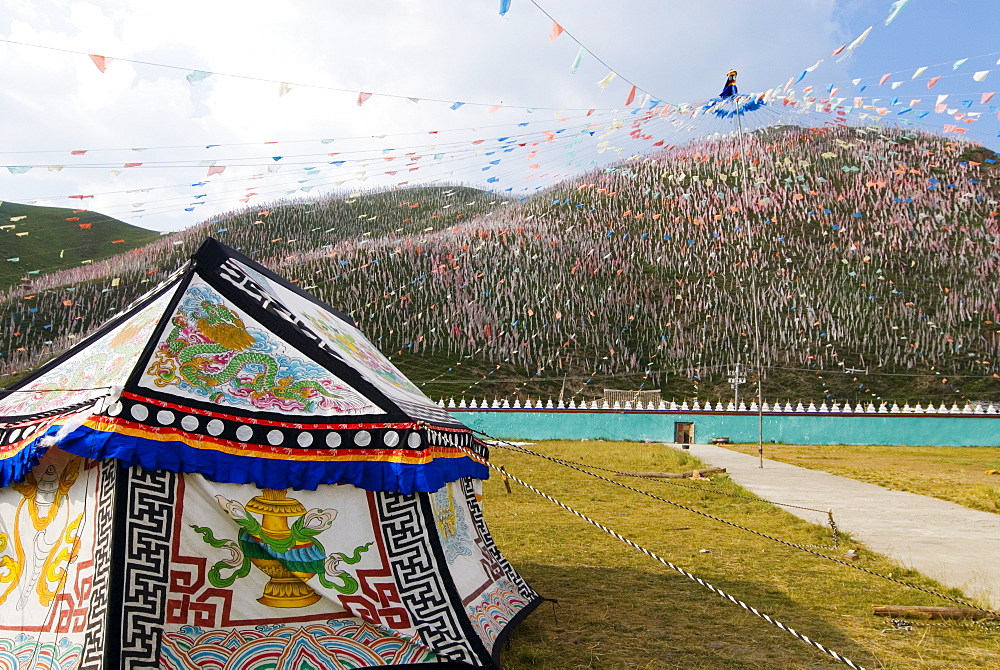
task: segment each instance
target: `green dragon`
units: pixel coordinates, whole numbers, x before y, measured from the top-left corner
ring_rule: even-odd
[[[254,337],[248,332],[241,319],[225,306],[202,300],[200,312],[192,312],[198,333],[213,342],[192,344],[181,335],[191,325],[184,314],[176,314],[171,321],[173,326],[165,341],[158,350],[156,358],[147,370],[157,386],[175,385],[182,381],[208,392],[211,400],[216,403],[225,395],[215,388],[231,383],[236,389],[251,389],[251,398],[258,399],[270,395],[283,399],[301,401],[307,411],[313,411],[317,402],[313,398],[317,395],[333,398],[339,397],[314,380],[295,381],[293,376],[278,377],[281,365],[273,357],[262,352],[246,351],[255,345]],[[230,354],[234,351],[240,352],[230,358],[222,371],[209,372],[212,361],[209,356]],[[250,366],[263,367],[264,371],[255,373],[248,381],[236,376],[246,367]]]

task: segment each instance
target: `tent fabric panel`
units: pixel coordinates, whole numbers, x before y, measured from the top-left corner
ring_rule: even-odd
[[[44,448],[33,438],[71,415],[99,405],[100,401],[111,393],[111,387],[124,384],[147,340],[161,318],[171,295],[167,290],[151,301],[146,301],[120,319],[115,319],[76,348],[44,366],[33,375],[16,384],[8,391],[0,392],[0,486],[5,486],[24,477],[38,461]]]
[[[184,289],[151,356],[140,363],[142,375],[138,380],[138,387],[177,398],[178,403],[193,400],[247,412],[267,412],[299,417],[307,421],[319,417],[331,417],[386,414],[383,409],[324,367],[285,341],[271,328],[267,327],[227,300],[205,281],[194,275]]]
[[[350,486],[325,486],[316,491],[283,491],[212,482],[197,474],[178,475],[133,468],[129,471],[125,537],[121,668],[160,667],[190,670],[202,667],[214,654],[225,653],[231,669],[253,670],[261,658],[286,663],[298,658],[334,659],[360,667],[417,667],[428,662],[437,667],[488,668],[493,661],[473,652],[458,608],[445,586],[448,576],[440,574],[421,501],[424,496],[364,491]]]
[[[93,399],[94,391],[105,391],[113,385],[122,385],[163,315],[172,295],[169,284],[138,299],[136,306],[106,323],[94,333],[0,394],[0,416],[5,419],[35,417]]]
[[[16,486],[0,488],[0,535],[4,540],[0,558],[10,579],[0,584],[0,656],[14,661],[14,667],[55,667],[68,669],[102,670],[108,636],[106,622],[111,576],[112,532],[116,470],[114,463],[83,459],[53,448],[47,452],[38,465]],[[51,578],[63,571],[63,578]]]
[[[472,524],[472,557],[482,566],[489,579],[486,585],[462,593],[462,600],[471,624],[489,650],[495,662],[499,665],[499,654],[507,636],[520,621],[542,602],[542,598],[530,587],[510,564],[497,547],[486,525],[482,510],[482,480],[465,479],[452,485],[461,488],[461,507],[456,494],[456,509],[461,508]]]
[[[396,368],[353,323],[327,307],[305,297],[298,291],[286,285],[284,281],[270,281],[241,262],[235,259],[229,259],[219,268],[228,274],[234,268],[253,279],[263,291],[278,301],[291,313],[303,320],[302,326],[307,327],[325,343],[338,357],[347,362],[369,382],[412,416],[419,419],[451,425],[458,423],[450,414],[440,408]]]

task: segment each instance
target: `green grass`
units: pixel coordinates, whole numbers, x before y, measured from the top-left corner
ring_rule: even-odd
[[[15,226],[0,230],[0,247],[3,251],[0,260],[0,289],[18,282],[22,277],[42,274],[78,266],[85,260],[98,260],[142,246],[158,238],[159,233],[134,226],[96,212],[76,212],[71,209],[27,205],[3,201],[0,205],[0,226]],[[80,224],[92,225],[88,230],[80,228]],[[9,261],[10,258],[20,258],[18,262]],[[116,245],[115,240],[125,240]],[[79,221],[67,221],[76,217]],[[10,220],[25,217],[17,221]]]
[[[799,466],[823,471],[897,490],[930,496],[987,512],[1000,513],[1000,474],[986,474],[990,471],[1000,471],[1000,447],[952,447],[853,445],[765,445],[765,457]],[[757,453],[757,445],[741,445],[729,445],[728,447],[744,453]]]
[[[502,658],[506,670],[592,668],[844,668],[816,650],[656,562],[514,483],[511,495],[496,477],[486,483],[484,504],[490,528],[504,554],[541,595],[560,602],[544,604],[518,628]],[[881,632],[891,624],[870,614],[872,604],[947,605],[948,601],[836,564],[530,456],[494,448],[493,462],[653,551],[868,668],[911,668],[1000,667],[1000,639],[968,623],[919,627],[912,632]],[[806,523],[769,504],[716,495],[715,491],[747,494],[724,475],[707,482],[684,482],[695,490],[670,483],[631,479],[627,483],[668,499],[798,544],[827,545],[830,531]],[[542,442],[530,448],[552,455],[630,471],[680,471],[700,465],[688,454],[660,444],[589,442]],[[848,540],[832,556],[856,547],[860,554],[858,565],[957,596],[961,594],[904,569]]]

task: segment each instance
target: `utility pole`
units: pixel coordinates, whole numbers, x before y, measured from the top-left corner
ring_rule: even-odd
[[[734,370],[730,371],[730,376],[727,378],[730,385],[734,390],[734,405],[738,410],[739,404],[739,393],[738,389],[740,384],[745,384],[747,380],[745,376],[743,376],[740,367],[740,363],[736,363]]]

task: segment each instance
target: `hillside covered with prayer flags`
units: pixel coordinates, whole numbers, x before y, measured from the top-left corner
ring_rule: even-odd
[[[356,320],[360,329],[412,380],[431,396],[599,398],[604,388],[661,389],[665,398],[731,398],[726,379],[735,365],[762,362],[765,396],[815,399],[970,400],[1000,398],[1000,307],[995,289],[1000,235],[996,154],[972,144],[932,134],[875,127],[820,128],[780,127],[705,139],[624,160],[521,199],[465,187],[421,187],[345,192],[313,200],[284,200],[238,210],[115,257],[32,279],[0,295],[0,370],[11,379],[59,352],[144,292],[164,273],[181,265],[207,235],[215,237],[287,277]]]

